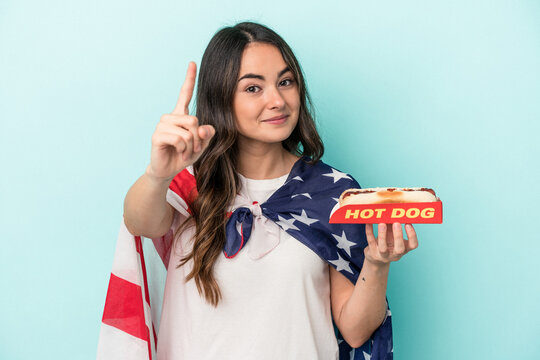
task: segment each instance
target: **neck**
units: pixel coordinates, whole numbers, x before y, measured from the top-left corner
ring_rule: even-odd
[[[253,143],[248,144],[239,141],[239,156],[238,169],[241,175],[247,178],[254,179],[273,179],[288,174],[294,164],[299,158],[285,150],[280,143],[273,144]]]

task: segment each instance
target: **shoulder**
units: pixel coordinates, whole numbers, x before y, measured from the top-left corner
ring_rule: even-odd
[[[344,190],[361,187],[353,176],[335,167],[331,166],[320,160],[312,164],[309,158],[302,158],[295,166],[292,171],[287,182],[287,192],[294,194],[303,194],[308,193],[312,196],[316,196],[322,199],[331,199],[338,198]]]
[[[339,184],[346,187],[353,188],[361,188],[358,182],[351,174],[341,170],[334,166],[328,164],[321,160],[319,160],[313,165],[316,170],[322,176],[326,177],[330,180],[332,180],[334,184]]]

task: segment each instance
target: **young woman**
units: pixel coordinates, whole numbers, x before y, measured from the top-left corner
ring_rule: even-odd
[[[386,289],[390,263],[419,245],[411,224],[405,226],[408,241],[404,240],[401,224],[379,225],[379,236],[375,237],[371,226],[356,225],[362,232],[358,239],[346,238],[345,233],[332,235],[341,251],[350,252],[352,244],[362,243],[363,264],[353,279],[336,262],[323,260],[315,238],[304,242],[298,234],[319,221],[303,209],[289,218],[277,214],[274,219],[263,204],[271,202],[274,194],[295,181],[297,192],[284,207],[292,206],[296,198],[312,199],[310,185],[295,173],[303,169],[331,169],[327,176],[330,184],[353,178],[322,163],[323,146],[311,115],[309,98],[300,66],[292,51],[280,36],[266,27],[253,23],[242,23],[218,31],[208,45],[201,63],[197,93],[196,116],[190,115],[188,107],[195,87],[196,65],[191,62],[175,108],[171,113],[162,116],[152,137],[151,161],[145,172],[130,189],[126,197],[124,219],[130,233],[151,238],[161,237],[172,227],[178,230],[169,263],[158,343],[158,359],[338,359],[340,346],[334,330],[333,322],[345,341],[354,348],[364,345],[387,318]],[[192,166],[196,182],[197,194],[189,205],[190,216],[184,215],[166,201],[167,190],[179,172]],[[391,334],[390,339],[372,359],[392,358]]]

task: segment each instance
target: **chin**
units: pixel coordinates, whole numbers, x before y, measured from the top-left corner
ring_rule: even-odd
[[[260,139],[261,141],[269,143],[280,143],[284,141],[289,138],[292,133],[294,129],[293,130],[287,129],[288,130],[282,129],[286,131],[269,131],[264,134]]]

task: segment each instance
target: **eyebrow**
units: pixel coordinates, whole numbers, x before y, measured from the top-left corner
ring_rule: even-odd
[[[248,78],[252,78],[256,79],[265,80],[264,76],[256,74],[250,73],[244,75],[238,79],[238,82],[244,79]],[[278,73],[278,77],[280,77],[287,72],[290,71],[289,67],[286,67]]]

